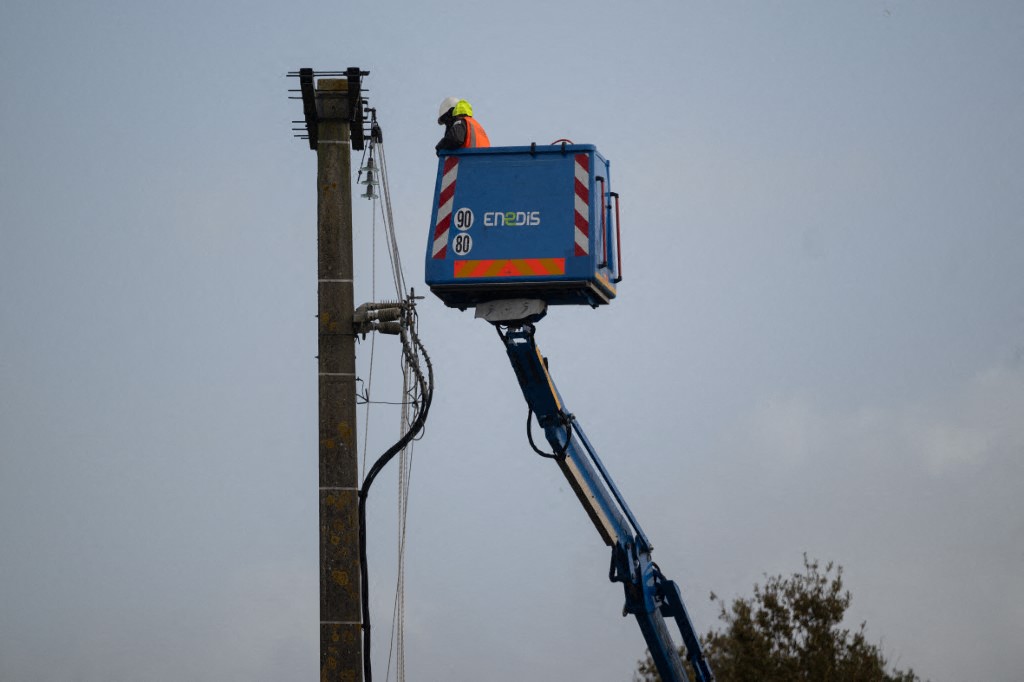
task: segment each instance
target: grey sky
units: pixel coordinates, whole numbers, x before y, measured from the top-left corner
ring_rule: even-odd
[[[558,309],[540,325],[538,338],[569,407],[579,417],[654,543],[656,561],[679,583],[701,631],[715,622],[707,594],[744,595],[763,574],[797,570],[803,553],[843,564],[854,599],[850,615],[896,662],[936,681],[1021,679],[1024,612],[1024,277],[1024,8],[1017,2],[612,2],[421,3],[57,2],[7,0],[0,16],[0,680],[25,681],[315,679],[317,667],[315,156],[288,131],[301,106],[286,98],[288,70],[362,66],[382,122],[406,275],[419,291],[434,179],[437,103],[448,94],[469,98],[495,145],[570,139],[595,144],[612,163],[612,187],[622,195],[625,280],[615,304],[603,310]],[[634,623],[620,617],[621,590],[606,581],[608,553],[555,468],[530,453],[524,434],[525,406],[500,344],[486,325],[428,298],[421,307],[422,333],[438,372],[435,406],[414,460],[407,577],[407,670],[413,680],[627,680],[645,645]],[[394,574],[394,471],[374,487],[370,533],[377,672],[384,675]],[[375,347],[374,392],[380,400],[398,394],[397,350],[383,338]],[[360,300],[371,298],[372,212],[357,205]],[[394,437],[398,413],[380,407],[371,413],[370,455]],[[378,233],[377,295],[391,294]],[[362,346],[360,376],[368,376],[368,346]]]

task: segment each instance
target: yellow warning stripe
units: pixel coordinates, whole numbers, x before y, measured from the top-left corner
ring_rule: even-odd
[[[454,278],[536,277],[565,274],[565,258],[527,258],[521,259],[454,260]]]

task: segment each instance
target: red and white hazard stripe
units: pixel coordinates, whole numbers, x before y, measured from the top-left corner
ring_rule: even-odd
[[[575,159],[575,224],[574,239],[575,243],[574,256],[580,256],[589,255],[589,214],[590,210],[589,195],[590,174],[589,169],[589,158],[587,154],[576,154]]]
[[[446,256],[449,233],[452,217],[453,202],[456,185],[456,180],[458,169],[458,158],[451,156],[445,160],[442,176],[438,202],[438,207],[432,249],[432,257],[436,259],[442,259]]]

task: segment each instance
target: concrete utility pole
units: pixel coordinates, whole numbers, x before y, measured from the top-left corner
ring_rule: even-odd
[[[356,428],[356,396],[353,271],[350,124],[354,104],[350,102],[349,79],[320,78],[315,84],[316,126],[311,142],[318,154],[318,213],[319,483],[320,565],[320,660],[321,682],[360,682],[363,678],[360,562],[358,515],[358,470]]]

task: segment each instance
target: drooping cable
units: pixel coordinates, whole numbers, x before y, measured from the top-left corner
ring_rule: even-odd
[[[532,408],[528,407],[527,426],[527,434],[529,443],[534,451],[540,456],[551,459],[560,460],[565,458],[568,446],[572,437],[572,430],[571,419],[565,419],[564,422],[566,433],[565,441],[556,448],[550,453],[542,451],[535,443],[532,434],[532,421],[533,413]]]
[[[528,401],[528,411],[526,429],[529,444],[536,454],[549,459],[561,460],[566,457],[568,447],[573,436],[573,416],[560,410],[557,415],[558,420],[565,429],[565,440],[553,448],[553,452],[545,452],[538,447],[533,439],[532,430],[533,410]],[[514,325],[507,325],[495,324],[495,330],[506,346],[510,343],[509,334],[513,328],[523,327],[528,333],[529,342],[533,345],[535,328],[532,324],[520,324]]]
[[[367,682],[372,682],[371,643],[371,626],[369,609],[368,570],[366,547],[366,500],[372,484],[378,475],[393,457],[405,448],[422,431],[432,401],[433,387],[433,370],[429,357],[418,336],[416,315],[410,304],[407,322],[403,327],[401,335],[404,357],[415,378],[419,400],[415,406],[413,420],[408,429],[399,440],[385,451],[367,472],[358,495],[359,534],[362,599],[364,678]]]

